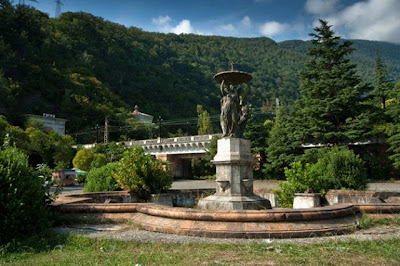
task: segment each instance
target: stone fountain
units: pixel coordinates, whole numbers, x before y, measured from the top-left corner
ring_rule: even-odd
[[[219,72],[213,77],[220,85],[220,89],[222,94],[221,105],[221,118],[222,138],[218,140],[217,154],[212,162],[216,165],[216,193],[199,201],[198,204],[199,208],[213,210],[246,210],[271,209],[270,201],[253,194],[253,167],[256,161],[253,156],[250,149],[250,140],[244,139],[243,134],[248,117],[249,111],[247,100],[251,91],[250,84],[252,76],[246,72],[236,71],[232,71]]]

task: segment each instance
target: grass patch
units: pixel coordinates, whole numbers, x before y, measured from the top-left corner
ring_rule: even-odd
[[[15,242],[0,248],[0,264],[21,265],[68,265],[73,264],[98,265],[134,265],[138,263],[142,265],[272,265],[280,264],[295,265],[303,264],[314,265],[335,265],[339,264],[354,265],[400,265],[400,239],[364,241],[351,241],[341,242],[333,241],[310,245],[265,243],[259,244],[215,244],[211,243],[203,244],[144,243],[98,239],[93,239],[79,235],[54,234],[50,232],[44,235],[32,237],[21,242]]]
[[[396,215],[388,217],[373,217],[373,218],[369,215],[365,213],[364,213],[361,218],[358,222],[358,227],[361,229],[366,229],[378,226],[396,226],[400,227],[400,215]]]

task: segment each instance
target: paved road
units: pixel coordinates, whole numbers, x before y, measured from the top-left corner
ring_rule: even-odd
[[[212,189],[216,187],[215,181],[211,180],[177,180],[173,182],[171,189]],[[391,182],[374,182],[368,184],[368,190],[377,191],[381,191],[400,192],[400,181],[395,181]],[[272,189],[278,187],[278,181],[272,180],[255,180],[254,185],[255,188],[267,188]],[[62,193],[64,194],[81,193],[83,188],[82,186],[74,186],[72,187],[64,187]]]

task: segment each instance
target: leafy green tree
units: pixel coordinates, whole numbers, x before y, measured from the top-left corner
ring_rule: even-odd
[[[108,162],[108,161],[105,155],[100,153],[94,153],[94,156],[92,162],[91,160],[90,169],[92,169],[99,168],[106,165]]]
[[[355,65],[350,63],[348,56],[353,51],[350,41],[342,41],[340,37],[336,36],[330,25],[326,21],[320,20],[321,26],[314,29],[316,33],[311,33],[313,46],[308,52],[310,58],[305,65],[305,70],[301,72],[300,77],[301,100],[298,102],[300,109],[298,116],[301,121],[298,125],[296,130],[304,143],[325,144],[338,144],[362,139],[372,130],[367,126],[369,125],[368,118],[364,113],[368,106],[363,103],[366,93],[369,89],[366,85],[362,83],[355,71]]]
[[[156,130],[155,125],[152,123],[145,123],[134,118],[128,118],[125,122],[125,123],[127,130],[124,132],[128,139],[136,140],[147,139],[154,137]]]
[[[8,146],[4,148],[0,148],[0,245],[6,243],[15,238],[19,239],[24,238],[48,227],[49,225],[48,205],[51,200],[49,196],[49,187],[44,183],[48,181],[47,176],[41,175],[28,165],[28,158],[23,152],[14,147]]]
[[[71,162],[73,158],[75,152],[71,145],[74,145],[74,141],[71,136],[68,135],[62,136],[55,132],[51,131],[47,134],[41,130],[32,127],[28,127],[25,131],[25,133],[29,139],[28,145],[26,149],[27,152],[30,156],[30,160],[32,164],[44,163],[48,165],[53,168],[61,169],[65,169],[70,168]]]
[[[4,116],[0,115],[0,145],[2,145],[6,136],[8,136],[9,145],[13,146],[14,145],[18,148],[22,150],[28,150],[29,144],[29,140],[27,136],[21,128],[14,126],[11,125]]]
[[[209,113],[205,110],[203,110],[203,106],[201,105],[197,105],[198,123],[198,133],[199,135],[212,134],[213,132],[213,127]]]
[[[54,132],[51,132],[48,136],[49,140],[54,148],[53,156],[52,157],[53,162],[56,169],[67,169],[71,167],[71,163],[73,158],[75,154],[75,150],[72,147],[75,143],[74,139],[70,136],[68,135],[62,136]]]
[[[92,149],[85,149],[85,148],[78,151],[73,159],[73,164],[74,168],[77,168],[84,171],[89,171],[91,167],[91,164],[95,158],[96,155],[95,154]]]
[[[161,160],[153,160],[149,154],[144,154],[142,147],[136,147],[131,150],[125,152],[123,158],[121,159],[113,176],[121,188],[128,190],[137,196],[141,200],[145,200],[149,199],[152,193],[160,193],[167,190],[172,184],[173,179],[171,174],[168,169],[164,170]]]

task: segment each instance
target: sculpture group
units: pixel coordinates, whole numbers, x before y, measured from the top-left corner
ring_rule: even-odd
[[[253,167],[255,160],[250,148],[250,140],[243,139],[243,134],[249,115],[248,97],[251,91],[249,83],[252,79],[251,75],[245,72],[231,70],[219,73],[214,76],[215,80],[220,83],[220,89],[222,94],[221,105],[221,118],[222,138],[218,140],[217,154],[212,162],[216,165],[216,193],[199,201],[197,206],[202,209],[223,210],[233,210],[264,209],[271,208],[271,204],[268,200],[253,194]]]
[[[221,119],[222,137],[235,137],[239,138],[243,137],[244,130],[249,116],[248,97],[251,91],[249,83],[245,83],[246,87],[241,84],[235,86],[235,85],[227,83],[223,79],[220,86],[220,89],[223,96],[221,100]]]

